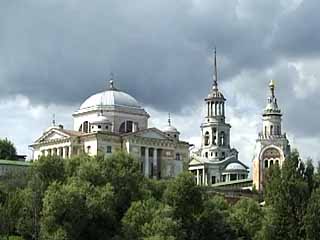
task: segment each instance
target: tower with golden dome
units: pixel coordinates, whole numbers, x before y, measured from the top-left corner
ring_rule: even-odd
[[[262,131],[260,132],[256,141],[255,154],[253,160],[253,170],[252,174],[254,187],[259,191],[263,191],[263,189],[265,182],[265,175],[268,168],[274,164],[282,165],[284,160],[290,152],[290,145],[285,133],[283,133],[282,126],[282,115],[281,110],[278,105],[277,99],[275,95],[275,83],[272,79],[269,84],[270,96],[268,97],[267,104],[263,112],[262,117]]]

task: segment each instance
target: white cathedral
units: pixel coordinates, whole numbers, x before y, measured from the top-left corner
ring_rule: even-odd
[[[189,170],[194,174],[198,185],[213,185],[219,183],[247,179],[249,171],[249,167],[247,166],[238,159],[238,151],[234,148],[230,148],[230,131],[231,125],[225,121],[225,103],[226,99],[218,88],[217,66],[216,59],[216,53],[215,51],[214,62],[214,68],[215,72],[212,89],[209,94],[205,99],[205,104],[206,114],[201,125],[201,148],[191,154],[191,160],[189,164]]]
[[[109,88],[105,91],[92,95],[82,103],[79,109],[72,114],[74,125],[73,130],[66,129],[61,125],[54,124],[50,127],[30,146],[33,151],[33,159],[35,160],[42,156],[57,155],[66,158],[84,153],[93,156],[100,153],[109,155],[119,150],[126,151],[140,160],[141,172],[147,177],[158,179],[167,178],[176,176],[183,171],[185,163],[189,171],[194,174],[197,184],[205,186],[228,183],[239,183],[248,181],[249,168],[238,159],[238,151],[230,146],[230,133],[231,125],[226,122],[225,111],[226,98],[218,88],[217,63],[215,50],[213,84],[209,94],[205,99],[205,107],[206,111],[201,127],[201,147],[189,153],[189,143],[180,139],[180,133],[171,123],[170,115],[167,125],[161,130],[148,127],[148,120],[150,116],[134,97],[115,87],[112,79]],[[273,164],[281,165],[290,152],[290,145],[285,133],[282,133],[282,115],[275,96],[275,85],[272,80],[269,85],[271,93],[262,116],[263,124],[263,129],[257,140],[253,162],[253,186],[259,191],[263,191],[264,179],[266,171]]]
[[[180,132],[171,124],[170,117],[167,125],[162,130],[148,127],[148,120],[150,116],[135,98],[115,87],[112,79],[109,88],[105,91],[92,95],[82,103],[79,109],[72,114],[74,125],[73,130],[66,129],[61,125],[54,124],[50,127],[30,146],[33,151],[33,159],[36,160],[41,156],[56,155],[66,158],[84,153],[93,156],[102,153],[108,155],[113,153],[119,150],[123,150],[139,159],[141,164],[141,170],[146,177],[159,179],[173,177],[177,175],[183,171],[183,163],[189,161],[189,143],[179,139]]]

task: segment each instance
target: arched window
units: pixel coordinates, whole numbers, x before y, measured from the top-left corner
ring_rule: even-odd
[[[270,128],[270,135],[273,135],[273,125],[271,125]]]
[[[277,134],[280,135],[281,135],[280,126],[277,126]]]
[[[221,146],[225,146],[225,133],[222,131],[220,134],[220,144]]]
[[[133,130],[133,122],[131,121],[127,121],[126,126],[126,130],[127,134],[128,132],[132,132]]]
[[[279,165],[279,160],[277,160],[275,161],[276,165]]]
[[[265,160],[264,163],[265,168],[268,168],[268,160]]]
[[[266,137],[267,134],[267,126],[265,126],[265,130],[264,133]]]
[[[204,138],[204,145],[207,146],[209,145],[209,132],[206,132]]]
[[[85,121],[83,124],[83,131],[84,133],[88,133],[89,131],[89,125],[88,121]]]
[[[205,155],[206,158],[208,158],[208,152],[206,152]]]
[[[79,128],[79,132],[82,132],[83,128],[83,127],[82,123]]]
[[[272,159],[270,162],[270,166],[272,166],[274,163]]]
[[[126,123],[124,122],[120,125],[119,132],[121,133],[125,133],[126,131]]]

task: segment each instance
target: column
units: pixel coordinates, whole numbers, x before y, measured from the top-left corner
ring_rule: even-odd
[[[214,115],[217,116],[217,102],[214,102],[214,107],[215,111],[214,109]]]
[[[225,113],[225,106],[223,102],[222,104],[222,114],[224,117]]]
[[[158,168],[157,163],[158,159],[157,154],[157,150],[158,149],[154,148],[153,153],[153,178],[156,179],[158,178]]]
[[[207,185],[205,183],[205,168],[203,168],[202,172],[203,170],[202,175],[203,173],[202,178],[202,182],[203,186]]]
[[[149,177],[150,168],[149,159],[149,148],[145,147],[145,165],[144,163],[145,167],[145,176],[148,177]]]
[[[63,154],[62,156],[65,160],[66,156],[67,147],[63,147]]]
[[[199,184],[199,169],[197,169],[197,182],[196,180],[198,186]]]

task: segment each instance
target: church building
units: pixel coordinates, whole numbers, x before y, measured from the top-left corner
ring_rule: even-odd
[[[259,191],[263,190],[265,174],[268,168],[273,164],[277,164],[281,167],[285,158],[289,155],[290,151],[290,147],[289,142],[286,136],[286,133],[282,133],[282,114],[277,102],[277,98],[275,96],[275,86],[274,81],[271,81],[269,85],[270,91],[270,96],[268,99],[267,105],[263,112],[262,116],[263,126],[262,130],[259,134],[256,143],[255,154],[253,160],[253,186]]]
[[[223,182],[228,182],[246,179],[248,178],[249,168],[238,159],[238,151],[234,148],[230,148],[230,131],[231,125],[225,121],[225,104],[226,100],[224,96],[218,88],[217,66],[216,59],[216,52],[215,50],[214,61],[214,67],[215,73],[213,79],[213,85],[209,94],[205,99],[205,104],[206,114],[201,125],[201,146],[199,150],[191,154],[191,160],[189,164],[189,169],[195,176],[198,185],[212,185]]]
[[[84,153],[93,156],[99,153],[108,155],[120,150],[126,151],[140,160],[141,166],[141,170],[146,177],[159,179],[173,177],[177,175],[183,171],[183,162],[189,162],[189,143],[180,140],[180,133],[175,127],[171,125],[171,118],[168,123],[162,130],[155,128],[149,128],[148,123],[149,115],[135,98],[115,87],[112,79],[109,88],[105,91],[92,95],[81,104],[80,108],[73,113],[73,118],[74,126],[72,130],[66,129],[61,125],[54,124],[44,131],[42,135],[30,146],[33,151],[33,159],[36,160],[41,156],[56,155],[66,158]]]

